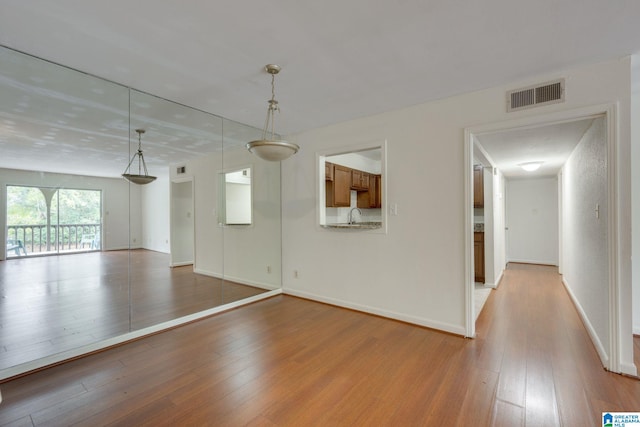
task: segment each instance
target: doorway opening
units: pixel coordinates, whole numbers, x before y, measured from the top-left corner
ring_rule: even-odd
[[[7,185],[7,193],[6,254],[7,258],[26,257],[101,250],[102,214],[102,195],[100,190],[72,189]]]
[[[498,152],[488,148],[484,140],[487,136],[520,132],[525,134],[551,127],[573,125],[581,121],[585,126],[584,134],[596,132],[594,123],[599,122],[602,139],[597,149],[595,145],[589,148],[586,153],[575,154],[572,147],[569,154],[580,157],[574,160],[568,173],[559,174],[560,169],[568,159],[561,160],[557,170],[553,175],[556,181],[558,209],[556,215],[558,227],[557,260],[550,262],[558,265],[566,288],[578,310],[605,367],[611,371],[635,374],[636,368],[627,361],[633,357],[632,344],[621,332],[627,329],[618,297],[621,285],[618,278],[617,198],[615,185],[617,178],[616,162],[617,150],[615,105],[606,105],[553,113],[545,116],[523,118],[501,123],[485,125],[465,130],[466,278],[466,322],[467,336],[475,337],[474,288],[474,258],[473,165],[478,147],[488,160],[493,173],[494,188],[489,202],[494,206],[494,216],[506,213],[506,182],[509,177],[506,173],[510,167],[519,168],[518,163],[540,159],[519,159],[511,165],[500,164],[494,157],[499,157]],[[502,222],[494,221],[494,231],[485,239],[494,243],[494,284],[498,284],[511,254],[507,255],[507,241],[513,239],[510,226],[503,217]],[[588,261],[594,253],[604,262],[593,269],[601,275],[595,286],[600,295],[594,300],[575,273],[577,264],[591,265]],[[585,253],[584,242],[577,237],[583,229],[582,236],[589,236],[589,223],[596,223],[600,234],[596,242],[590,241],[589,253]],[[557,145],[551,141],[553,149],[548,149],[546,162],[550,164],[557,161],[556,152]],[[572,214],[575,220],[585,217],[580,229],[566,229],[576,224],[566,219]],[[576,165],[592,166],[598,172],[589,176]],[[588,186],[594,186],[592,178],[599,180],[600,186],[596,192],[588,192]],[[573,248],[580,248],[577,255],[566,246],[569,242]],[[582,213],[577,213],[576,206],[580,207]],[[600,150],[597,155],[592,150]],[[570,242],[566,236],[571,236]]]
[[[195,245],[194,228],[195,224],[194,217],[194,186],[192,178],[180,180],[175,180],[171,182],[171,190],[170,197],[171,201],[170,220],[170,237],[171,235],[170,250],[171,257],[170,264],[171,267],[175,267],[189,265],[193,265],[195,256],[194,249]]]

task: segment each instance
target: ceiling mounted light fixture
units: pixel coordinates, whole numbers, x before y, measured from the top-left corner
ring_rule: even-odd
[[[148,174],[147,167],[144,159],[143,154],[141,147],[141,135],[145,133],[145,129],[137,129],[135,130],[138,134],[138,148],[137,152],[133,155],[127,167],[122,175],[126,179],[132,183],[141,185],[150,183],[157,178]],[[134,174],[128,173],[136,157],[138,158],[138,174]]]
[[[272,161],[280,161],[286,159],[300,150],[298,145],[278,138],[276,136],[274,119],[275,113],[280,111],[278,102],[275,98],[275,75],[280,72],[281,67],[274,64],[269,64],[265,66],[265,71],[271,75],[272,79],[271,83],[272,91],[272,97],[268,102],[269,104],[265,123],[261,139],[252,141],[246,144],[246,148],[252,153],[265,160]]]
[[[540,166],[544,163],[541,161],[535,161],[531,162],[527,162],[518,164],[518,166],[519,166],[526,171],[531,172],[535,171],[540,168]]]

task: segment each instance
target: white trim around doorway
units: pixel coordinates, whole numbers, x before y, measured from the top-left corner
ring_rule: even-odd
[[[614,103],[556,112],[532,117],[527,117],[465,128],[464,157],[465,233],[465,336],[475,337],[475,319],[473,313],[474,290],[473,239],[473,151],[473,135],[516,129],[523,129],[604,116],[607,124],[607,150],[608,162],[607,167],[608,213],[608,236],[609,272],[608,276],[609,302],[609,323],[610,341],[607,347],[600,346],[608,354],[599,354],[604,367],[613,372],[637,375],[635,368],[622,363],[620,351],[621,338],[621,308],[620,303],[621,287],[619,271],[620,267],[619,250],[618,197],[617,193],[619,186],[617,160],[618,162],[618,105]]]

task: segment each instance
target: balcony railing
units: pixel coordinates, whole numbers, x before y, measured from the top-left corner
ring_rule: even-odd
[[[68,224],[52,225],[48,227],[44,225],[7,225],[7,257],[47,253],[96,250],[101,250],[101,224]],[[17,250],[19,243],[24,250]]]

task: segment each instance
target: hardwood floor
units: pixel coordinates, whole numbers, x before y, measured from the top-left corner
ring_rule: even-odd
[[[478,337],[473,340],[288,296],[271,298],[82,359],[0,385],[4,399],[0,409],[0,425],[135,425],[304,426],[308,425],[473,426],[600,426],[602,411],[640,411],[640,381],[604,371],[584,328],[554,268],[514,268],[507,269],[500,287],[492,292],[477,322]]]
[[[0,369],[6,368],[166,321],[258,294],[266,290],[193,273],[192,266],[169,268],[169,255],[145,250],[82,253],[69,255],[13,259],[0,262]],[[129,275],[133,286],[129,289]]]

